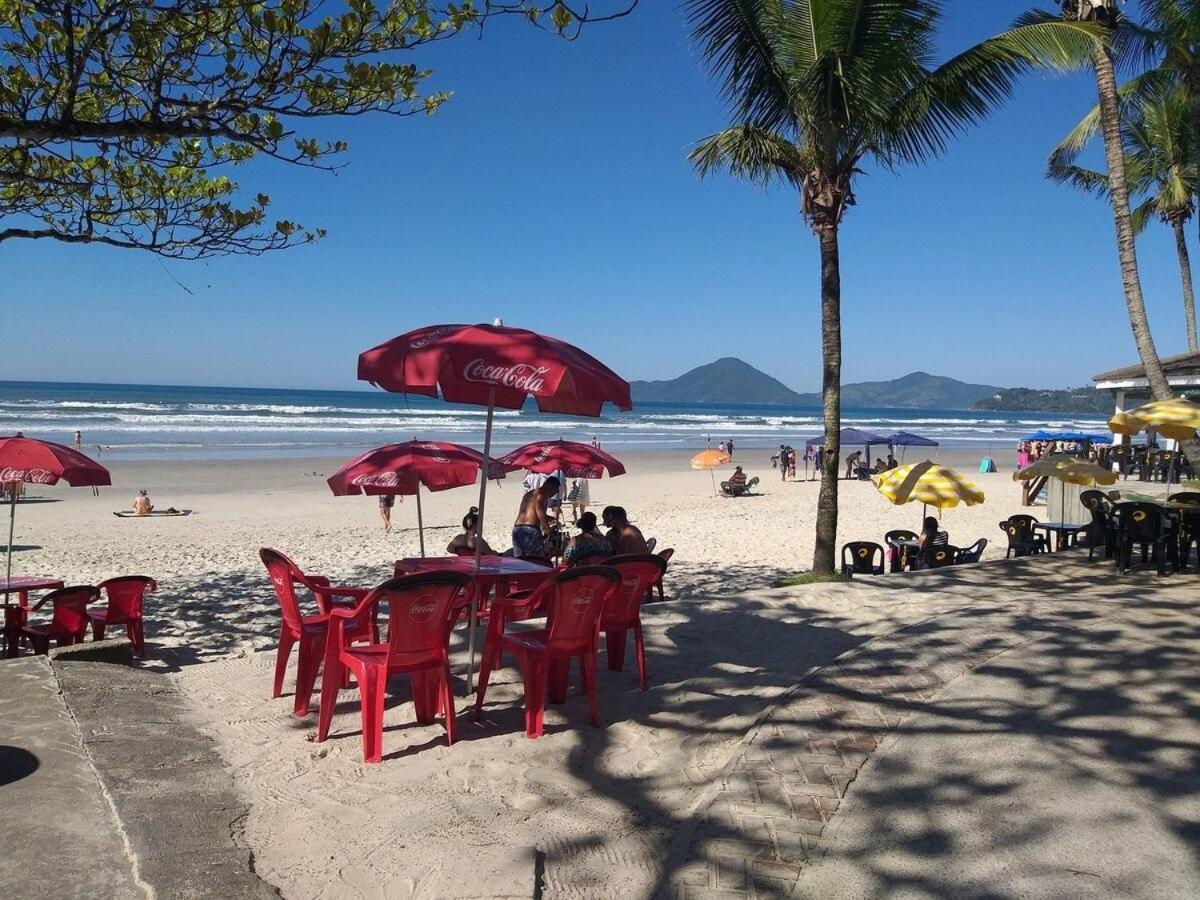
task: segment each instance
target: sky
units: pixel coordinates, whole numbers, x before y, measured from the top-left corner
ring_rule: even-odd
[[[424,324],[494,320],[559,336],[586,349],[628,379],[670,378],[721,356],[737,356],[803,392],[820,385],[819,273],[816,241],[799,215],[794,189],[764,189],[718,175],[701,181],[685,159],[691,145],[729,121],[674,0],[643,0],[632,17],[591,27],[570,44],[513,21],[423,50],[416,61],[435,70],[429,86],[455,93],[434,117],[397,119],[379,116],[321,123],[313,133],[350,141],[345,168],[335,175],[263,160],[235,173],[244,190],[272,195],[272,214],[329,229],[318,244],[255,258],[233,257],[197,262],[164,261],[148,253],[45,241],[0,243],[0,298],[8,340],[0,356],[0,379],[354,389],[358,352]],[[869,167],[841,229],[845,382],[888,379],[916,370],[1002,386],[1061,387],[1084,385],[1094,373],[1137,361],[1120,284],[1110,208],[1042,177],[1048,151],[1096,101],[1091,73],[1025,76],[1011,101],[930,164],[888,172]],[[1170,229],[1154,224],[1138,243],[1144,287],[1160,355],[1186,351],[1178,268]],[[947,0],[939,49],[947,56],[1007,27],[1028,4],[1019,0]]]

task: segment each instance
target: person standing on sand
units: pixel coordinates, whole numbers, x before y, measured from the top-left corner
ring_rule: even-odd
[[[734,440],[730,439],[726,441],[726,446],[728,455],[732,458],[734,453]]]
[[[380,494],[378,502],[379,506],[379,512],[383,525],[384,533],[387,534],[391,532],[391,512],[395,502],[395,495],[389,494]]]
[[[81,452],[83,443],[81,431],[76,430],[74,434],[74,448],[77,452]]]
[[[522,500],[512,531],[513,556],[520,558],[547,557],[545,539],[551,532],[551,521],[546,509],[551,499],[559,492],[560,484],[558,477],[550,476],[537,487],[526,492]]]
[[[858,467],[862,456],[862,451],[855,451],[846,457],[845,461],[846,465],[846,471],[845,478],[849,479],[853,478]]]
[[[779,467],[781,474],[781,481],[787,481],[790,468],[790,450],[787,445],[781,444],[779,450]]]

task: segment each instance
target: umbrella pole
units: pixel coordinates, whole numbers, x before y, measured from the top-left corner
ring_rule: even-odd
[[[715,470],[710,469],[710,477],[712,484],[714,496],[718,496],[715,479]]]
[[[482,466],[474,565],[475,580],[472,592],[470,607],[468,644],[467,695],[473,691],[473,671],[475,656],[475,638],[477,626],[482,543],[486,495],[495,404],[495,387],[490,387],[489,392]]]
[[[423,521],[419,481],[416,488],[416,501],[418,520],[419,536],[420,556],[424,559],[426,555],[423,531]]]
[[[17,493],[16,488],[16,483],[9,484],[10,524],[7,548],[6,577],[5,586],[7,587],[11,580],[11,568],[13,547],[15,520],[16,498]]]

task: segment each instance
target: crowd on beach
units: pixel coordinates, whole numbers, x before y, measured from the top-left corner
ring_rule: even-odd
[[[898,467],[899,464],[890,448],[886,458],[878,456],[872,466],[869,457],[864,458],[864,451],[856,450],[847,455],[844,460],[846,479],[863,479],[872,474],[878,474]],[[797,476],[797,450],[789,445],[781,444],[777,453],[770,457],[772,468],[780,472],[782,481],[795,480]],[[811,481],[822,474],[826,463],[824,447],[813,445],[805,448],[802,458]]]
[[[1090,442],[1059,440],[1040,441],[1025,440],[1017,444],[1017,469],[1022,469],[1047,456],[1059,454],[1068,454],[1078,456],[1085,456],[1093,463],[1103,464],[1107,449]]]

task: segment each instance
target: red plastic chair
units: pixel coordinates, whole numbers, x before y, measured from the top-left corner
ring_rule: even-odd
[[[660,601],[664,600],[663,587],[663,578],[667,569],[667,565],[673,556],[674,548],[667,548],[655,554],[664,562],[664,566],[655,581],[651,586],[652,589],[656,590]],[[647,601],[652,601],[652,596],[649,589],[647,591]]]
[[[648,686],[640,609],[656,580],[660,580],[667,567],[667,562],[655,554],[630,554],[611,557],[605,565],[615,568],[621,577],[621,586],[604,608],[599,627],[606,637],[608,666],[610,670],[621,671],[623,667],[627,631],[632,630],[634,634],[639,682],[642,690],[647,690]]]
[[[556,574],[527,598],[506,601],[498,598],[493,606],[513,605],[520,618],[544,609],[547,616],[547,627],[517,633],[489,630],[482,657],[474,713],[477,718],[482,709],[491,670],[496,667],[503,651],[511,653],[516,659],[524,680],[526,733],[529,738],[542,736],[544,708],[549,687],[552,701],[564,700],[570,658],[579,657],[584,687],[589,699],[592,725],[600,725],[595,676],[600,618],[606,603],[619,588],[621,577],[616,570],[606,566],[576,567]]]
[[[473,581],[468,574],[444,571],[419,574],[390,580],[374,589],[352,610],[333,610],[326,649],[321,691],[317,743],[327,739],[340,688],[344,684],[347,670],[353,673],[359,687],[364,762],[380,762],[382,755],[382,730],[387,677],[395,672],[409,674],[416,717],[421,724],[431,724],[437,712],[445,715],[447,746],[455,740],[455,717],[448,648],[451,626],[464,594],[468,603]],[[348,622],[374,616],[380,604],[388,605],[388,642],[353,647],[345,628]]]
[[[88,611],[87,616],[90,621],[94,640],[104,640],[107,625],[125,625],[127,635],[139,657],[144,657],[145,653],[143,621],[143,603],[145,594],[157,591],[157,581],[147,576],[136,575],[118,577],[104,580],[96,587],[105,594],[107,601],[106,609]]]
[[[67,646],[83,642],[87,631],[88,623],[87,605],[99,598],[100,592],[96,587],[89,585],[63,587],[46,594],[30,611],[36,611],[48,603],[52,604],[53,610],[51,621],[43,624],[29,623],[21,627],[21,635],[28,638],[36,654],[47,655],[51,639],[55,640],[58,646]]]
[[[331,586],[327,577],[306,574],[287,556],[271,548],[261,548],[260,556],[270,575],[280,607],[282,619],[274,675],[272,699],[280,697],[292,647],[298,643],[297,683],[293,712],[297,717],[307,715],[328,629],[329,615],[338,596],[360,602],[369,592],[365,589]],[[372,617],[346,630],[353,640],[378,641],[378,628]],[[296,591],[297,584],[309,590],[318,605],[318,615],[304,616]]]

